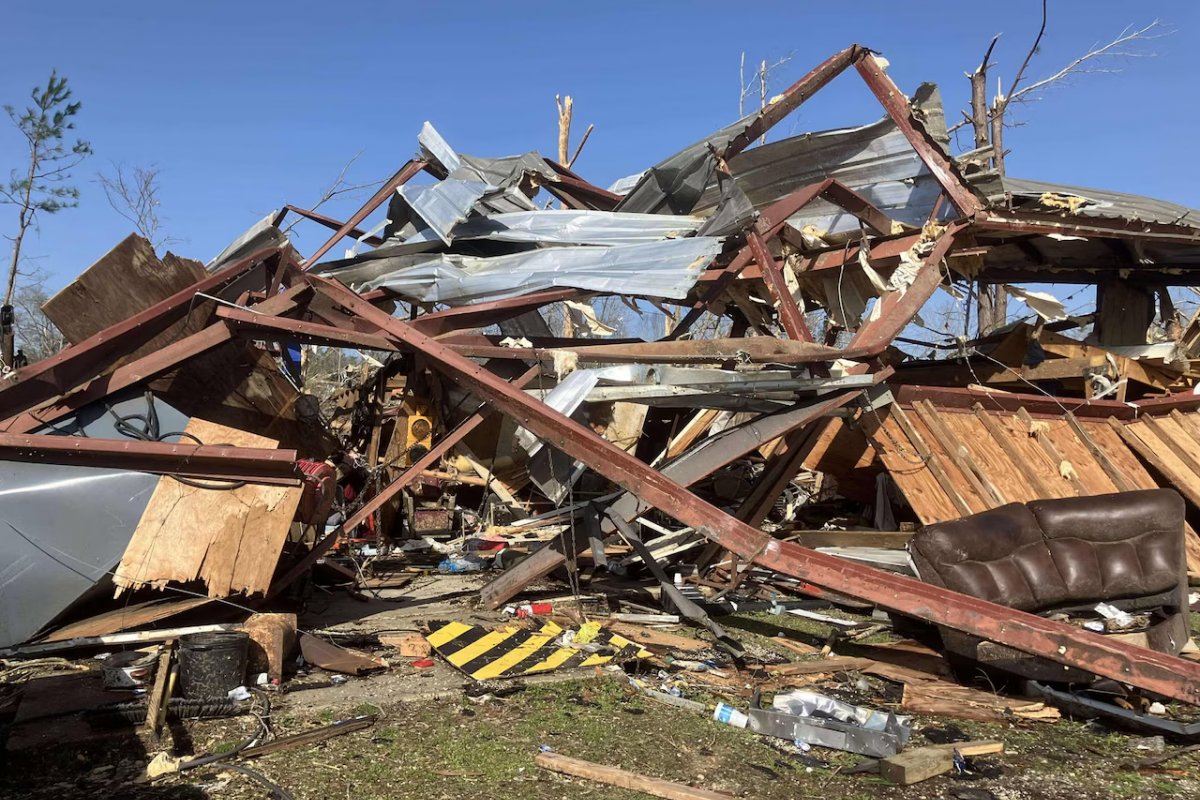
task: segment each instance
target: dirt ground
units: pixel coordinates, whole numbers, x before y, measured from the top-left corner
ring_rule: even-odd
[[[881,798],[979,800],[1099,800],[1103,798],[1183,798],[1200,796],[1200,751],[1182,756],[1151,772],[1126,769],[1128,763],[1148,755],[1137,736],[1081,721],[984,723],[915,716],[910,746],[973,739],[998,739],[1006,745],[1004,754],[968,760],[967,770],[906,787],[890,786],[875,774],[851,772],[862,757],[818,747],[805,754],[790,743],[724,725],[703,714],[665,705],[632,689],[622,672],[612,669],[501,686],[470,686],[464,676],[440,661],[431,669],[417,669],[398,657],[387,672],[321,688],[272,695],[271,721],[276,736],[287,736],[360,715],[377,717],[371,728],[244,762],[299,800],[348,799],[506,798],[510,800],[646,797],[637,793],[546,772],[533,763],[541,749],[737,796],[767,800]],[[1,797],[60,798],[263,798],[269,790],[219,762],[149,784],[134,782],[155,750],[138,738],[41,747],[10,756],[0,779]],[[351,615],[337,598],[305,623],[328,622],[341,631],[402,630],[450,613],[469,616],[470,579],[450,592],[444,583],[421,600],[384,601]],[[826,625],[778,615],[744,613],[722,619],[756,656],[795,659],[799,657],[771,641],[774,634],[820,644],[828,632]],[[174,748],[185,755],[228,751],[256,730],[259,723],[251,716],[184,723],[174,728]],[[825,687],[831,692],[857,693],[877,708],[896,708],[899,697],[884,681],[852,674],[835,675]],[[684,690],[688,697],[711,705],[721,698],[697,687]],[[655,669],[630,663],[627,668],[653,678]],[[297,682],[324,683],[316,673]]]

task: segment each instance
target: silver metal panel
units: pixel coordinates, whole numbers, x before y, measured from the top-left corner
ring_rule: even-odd
[[[796,190],[829,178],[834,178],[865,197],[895,220],[918,227],[926,221],[941,190],[937,182],[900,131],[889,118],[858,127],[806,133],[747,150],[729,161],[729,167],[739,186],[755,206],[760,209]],[[822,231],[834,233],[857,230],[860,222],[851,215],[824,200],[817,200],[790,219],[798,229],[810,224]],[[707,213],[715,209],[719,196],[717,182],[712,180],[696,207],[696,213]]]
[[[415,264],[404,263],[410,259],[382,259],[374,263],[381,275],[356,287],[360,292],[387,287],[410,301],[459,305],[504,299],[553,288],[574,288],[592,292],[683,299],[704,270],[722,250],[722,239],[707,237],[694,237],[615,247],[558,247],[489,258],[442,254]],[[390,265],[394,271],[383,273]]]
[[[407,184],[398,188],[398,194],[409,206],[412,211],[444,242],[448,244],[451,238],[451,232],[456,225],[467,218],[476,202],[495,188],[484,182],[455,180],[448,179],[431,185],[418,185]]]
[[[95,587],[118,564],[159,479],[159,475],[108,469],[0,461],[0,648],[23,642]],[[113,427],[114,420],[103,407],[94,406],[37,433],[71,433],[82,429],[92,438],[121,439]],[[163,431],[183,430],[189,418],[163,403],[155,403]],[[113,405],[120,415],[145,413],[145,400],[140,396]]]
[[[448,174],[459,168],[461,161],[458,155],[429,121],[425,121],[417,138],[422,155],[428,160],[440,165]]]
[[[479,239],[546,244],[578,244],[611,246],[644,243],[686,236],[696,231],[704,222],[703,217],[675,215],[656,215],[575,210],[542,210],[537,211],[497,214],[468,220],[456,226],[452,233],[454,239]]]

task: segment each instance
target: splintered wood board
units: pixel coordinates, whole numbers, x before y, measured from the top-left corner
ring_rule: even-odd
[[[267,590],[301,495],[302,488],[248,484],[232,490],[197,488],[164,475],[159,481],[118,568],[116,577],[117,595],[128,588],[145,585],[161,588],[170,582],[204,581],[209,597],[224,597],[236,593],[256,594]],[[276,448],[278,441],[195,418],[191,420],[185,430],[205,443],[260,448]]]
[[[178,599],[158,599],[130,605],[73,622],[55,630],[39,641],[44,642],[56,642],[79,638],[88,638],[107,635],[130,629],[137,629],[214,601],[210,598],[198,598],[191,597]]]
[[[78,277],[43,304],[43,311],[70,342],[77,343],[112,325],[120,322],[187,288],[206,274],[202,264],[168,254],[160,260],[147,240],[135,234],[130,234]],[[199,300],[189,314],[134,351],[133,357],[152,352],[173,341],[202,327],[211,312],[211,304]]]

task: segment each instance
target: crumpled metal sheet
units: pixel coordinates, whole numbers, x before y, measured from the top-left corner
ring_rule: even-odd
[[[472,218],[456,226],[452,232],[453,239],[475,239],[546,244],[615,245],[636,244],[686,236],[697,231],[705,222],[703,217],[678,215],[654,215],[566,209],[560,210],[549,209],[537,211],[508,213]]]
[[[205,268],[210,272],[215,272],[225,265],[265,247],[280,245],[287,241],[287,237],[271,223],[277,212],[273,212],[260,220],[239,236],[214,258],[207,263]]]
[[[942,189],[904,136],[889,118],[868,125],[807,133],[752,148],[730,159],[729,168],[739,186],[754,205],[760,209],[796,190],[832,177],[862,195],[893,219],[919,228],[926,221]],[[860,222],[852,215],[824,200],[816,199],[789,219],[797,229],[810,225],[823,232],[834,233],[857,230]],[[716,181],[711,179],[695,208],[695,213],[708,213],[717,207],[722,192]]]
[[[848,704],[820,694],[800,690],[775,696],[772,709],[751,709],[749,727],[756,732],[790,740],[843,750],[877,758],[889,757],[898,753],[909,739],[911,732],[909,718]]]
[[[429,121],[425,121],[417,137],[421,156],[427,161],[442,168],[448,175],[458,169],[461,163],[460,157]]]
[[[477,201],[496,188],[484,182],[448,179],[431,185],[415,185],[409,184],[399,187],[397,192],[415,215],[445,243],[449,244],[453,228],[467,218]]]
[[[411,301],[457,305],[505,299],[554,288],[572,288],[593,292],[684,299],[702,272],[722,250],[722,240],[714,237],[693,237],[614,247],[562,247],[537,250],[489,258],[447,254],[375,259],[370,264],[376,276],[354,287],[363,292],[385,287]],[[331,276],[356,284],[344,271],[330,271]]]
[[[706,188],[712,182],[716,166],[714,151],[721,153],[730,142],[747,130],[764,112],[757,111],[713,133],[647,170],[613,210],[640,213],[666,213],[683,214],[692,213]]]
[[[1001,178],[991,177],[975,184],[987,193],[989,202],[999,206],[1007,201],[1007,196],[1011,194],[1017,207],[1022,210],[1043,210],[1061,214],[1061,209],[1039,209],[1039,199],[1046,194],[1080,198],[1084,200],[1073,213],[1079,216],[1168,224],[1200,228],[1200,210],[1153,198],[1108,190],[1072,186],[1005,176]]]

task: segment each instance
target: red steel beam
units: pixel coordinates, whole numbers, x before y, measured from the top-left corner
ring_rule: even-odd
[[[1200,231],[1193,227],[1139,221],[1070,216],[990,209],[976,217],[976,225],[982,231],[1019,234],[1068,235],[1086,237],[1121,238],[1194,245],[1200,243]]]
[[[911,106],[907,98],[884,71],[875,57],[859,58],[855,63],[856,68],[868,87],[929,169],[942,188],[945,194],[963,216],[969,216],[981,210],[983,206],[977,196],[961,177],[954,163],[936,142],[929,137],[923,126],[919,127],[913,120]]]
[[[855,44],[828,58],[802,77],[775,99],[743,133],[729,142],[722,152],[721,158],[728,160],[746,148],[851,65],[858,62],[869,54],[869,50]]]
[[[968,633],[1186,702],[1200,704],[1200,663],[1123,643],[1077,628],[822,553],[776,539],[729,516],[588,429],[523,393],[463,356],[371,306],[340,284],[316,278],[325,284],[319,287],[424,355],[434,367],[550,444],[739,556],[786,575],[901,613]]]
[[[345,328],[277,316],[273,316],[235,308],[222,307],[217,310],[217,316],[225,320],[236,334],[243,338],[271,341],[292,341],[338,347],[351,347],[385,351],[395,351],[400,349],[386,337]]]
[[[925,256],[914,280],[903,292],[893,291],[886,294],[877,301],[882,304],[881,312],[861,327],[847,346],[842,357],[851,359],[871,357],[880,354],[899,334],[936,290],[942,279],[941,263],[953,244],[955,238],[965,225],[952,224],[936,239],[931,251]]]
[[[495,324],[550,303],[564,300],[581,298],[591,293],[575,289],[552,289],[518,297],[450,308],[422,315],[411,321],[413,327],[429,335],[434,336]]]
[[[812,342],[813,338],[796,301],[787,285],[781,270],[769,252],[766,243],[757,231],[752,231],[747,234],[747,242],[762,272],[766,286],[774,298],[781,325],[792,341]]]
[[[252,253],[143,311],[107,328],[53,356],[34,363],[18,371],[14,381],[0,390],[0,418],[9,418],[72,389],[81,383],[102,373],[116,358],[140,347],[188,313],[199,293],[209,293],[243,274],[256,264],[280,249],[273,246]]]
[[[332,230],[337,231],[344,227],[345,223],[311,210],[289,204],[284,207],[286,211],[290,211],[298,215]],[[366,232],[352,226],[345,234],[356,239],[362,239],[365,243],[375,246],[381,245],[384,240],[377,236],[367,236]],[[277,227],[279,222],[275,222]]]
[[[395,192],[398,187],[406,183],[428,165],[422,159],[413,159],[408,162],[390,179],[352,216],[311,256],[304,261],[303,268],[310,271],[322,257],[339,241],[348,235]]]
[[[188,441],[180,443],[146,441],[127,439],[107,439],[52,435],[0,434],[0,460],[118,469],[224,480],[243,480],[259,483],[298,485],[300,477],[295,465],[297,455],[295,450],[237,447],[215,444],[198,445]]]
[[[187,360],[231,341],[233,337],[228,324],[215,323],[163,348],[117,368],[110,373],[94,378],[51,403],[23,412],[0,423],[0,430],[10,433],[28,433],[46,425],[89,404],[150,379],[177,366]],[[285,313],[295,308],[314,292],[308,284],[299,284],[259,304],[260,314]]]
[[[743,360],[749,363],[795,364],[832,361],[842,356],[842,350],[808,342],[801,342],[764,336],[735,338],[616,342],[600,344],[582,344],[583,340],[565,340],[561,346],[524,348],[493,345],[488,338],[480,336],[456,336],[439,340],[460,354],[470,357],[552,361],[556,353],[567,351],[575,353],[583,361],[605,363],[626,363],[709,364]]]

